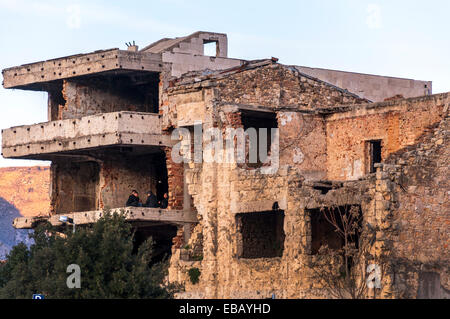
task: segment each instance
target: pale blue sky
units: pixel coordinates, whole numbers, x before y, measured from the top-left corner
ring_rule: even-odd
[[[419,1],[415,0],[364,0],[266,1],[161,0],[139,1],[24,1],[0,0],[0,69],[27,63],[79,53],[116,47],[125,49],[125,42],[134,40],[142,47],[163,37],[183,36],[199,30],[228,33],[229,57],[249,59],[276,57],[283,63],[427,80],[433,80],[433,93],[450,91],[450,0]],[[0,128],[46,121],[47,111],[45,93],[16,90],[6,90],[0,87]],[[0,157],[0,166],[36,165],[31,161],[6,160]]]

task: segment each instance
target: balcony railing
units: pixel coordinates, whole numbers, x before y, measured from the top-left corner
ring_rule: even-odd
[[[169,210],[156,208],[134,207],[126,207],[124,208],[118,208],[111,210],[111,213],[124,213],[127,221],[134,223],[139,223],[143,225],[157,223],[180,225],[189,224],[198,222],[196,211],[186,210]],[[104,212],[100,210],[98,211],[91,211],[62,214],[56,214],[50,217],[24,217],[16,218],[13,222],[13,226],[17,229],[31,229],[41,222],[47,221],[56,226],[61,226],[60,216],[65,216],[72,219],[76,225],[85,225],[94,223],[103,216]]]

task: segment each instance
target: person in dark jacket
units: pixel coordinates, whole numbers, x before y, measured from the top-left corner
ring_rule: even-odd
[[[148,196],[145,205],[144,203],[144,207],[154,208],[158,207],[157,197],[155,196],[151,190],[148,192]]]
[[[133,190],[126,203],[126,207],[138,207],[143,205],[140,202],[139,196],[137,191],[135,190]]]
[[[168,194],[166,193],[164,193],[163,198],[159,203],[159,207],[163,209],[166,209],[168,206]]]

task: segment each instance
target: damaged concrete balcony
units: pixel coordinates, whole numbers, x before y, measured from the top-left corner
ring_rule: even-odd
[[[196,212],[191,210],[168,210],[156,208],[136,207],[127,207],[123,208],[116,208],[111,210],[111,214],[115,212],[119,213],[123,212],[127,221],[131,222],[134,226],[144,227],[154,225],[168,224],[180,226],[188,224],[194,224],[198,222]],[[86,225],[94,223],[100,219],[105,212],[101,210],[96,211],[76,212],[64,214],[58,214],[48,217],[24,217],[16,218],[13,222],[13,226],[17,229],[31,229],[41,222],[48,221],[54,226],[61,226],[62,222],[58,218],[63,215],[73,219],[75,225]]]
[[[18,89],[46,91],[56,83],[64,79],[74,78],[107,73],[118,74],[132,71],[137,72],[160,72],[163,66],[161,55],[152,53],[127,51],[116,49],[101,50],[90,53],[70,56],[44,61],[32,63],[5,69],[2,72],[4,80],[3,85],[6,88],[14,88]]]
[[[197,213],[192,210],[179,210],[139,207],[126,207],[109,210],[112,213],[124,213],[125,218],[131,225],[135,231],[135,240],[134,245],[136,249],[143,242],[149,238],[151,238],[154,244],[154,249],[152,257],[153,262],[160,261],[172,254],[173,245],[177,242],[187,243],[191,235],[191,231],[198,222]],[[56,214],[49,217],[26,217],[16,218],[13,222],[13,226],[17,229],[32,229],[36,227],[41,223],[48,222],[52,225],[58,228],[64,226],[59,217],[64,216],[72,219],[69,226],[73,223],[76,227],[83,226],[87,226],[96,222],[106,213],[101,210],[76,212],[60,214]]]
[[[139,112],[123,111],[99,114],[73,119],[67,119],[9,128],[2,131],[2,157],[9,158],[41,159],[52,160],[59,153],[72,153],[77,151],[95,148],[102,148],[115,146],[152,147],[171,146],[170,136],[162,133],[158,114]]]

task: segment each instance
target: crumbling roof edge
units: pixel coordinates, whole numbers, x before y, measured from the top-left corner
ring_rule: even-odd
[[[153,47],[162,42],[170,40],[179,39],[177,38],[161,38],[161,39],[154,42],[150,44],[139,50],[139,52],[148,50],[149,49]]]
[[[249,60],[241,60],[245,62],[242,65],[226,69],[210,72],[212,73],[198,76],[199,72],[204,72],[207,70],[196,71],[191,74],[187,73],[171,81],[171,87],[182,87],[186,85],[190,85],[210,80],[217,80],[223,77],[230,76],[236,73],[242,72],[272,64],[276,64],[288,69],[296,73],[300,76],[323,84],[342,93],[344,93],[356,98],[368,101],[366,103],[372,103],[372,101],[363,98],[347,90],[299,71],[295,66],[278,63],[278,59],[273,57],[269,59]]]
[[[191,72],[174,79],[170,81],[170,86],[173,90],[176,87],[183,87],[183,86],[195,84],[210,80],[217,80],[223,77],[230,76],[236,73],[254,69],[260,67],[276,63],[276,61],[279,59],[273,58],[272,59],[250,60],[240,60],[244,62],[244,63],[238,66],[220,70],[215,70],[208,74],[203,75],[199,75],[202,71],[203,73],[209,69]]]
[[[398,105],[404,102],[415,102],[433,99],[436,98],[450,98],[450,92],[440,93],[436,94],[414,97],[398,99],[380,102],[373,102],[369,103],[355,104],[339,105],[331,109],[318,109],[322,114],[329,115],[336,113],[343,113],[348,111],[352,111],[365,108],[366,109],[370,109],[381,108]]]
[[[139,50],[139,52],[143,52],[148,50],[165,41],[169,41],[174,40],[175,42],[162,50],[158,53],[162,53],[164,51],[169,51],[181,43],[194,37],[202,33],[213,34],[223,36],[227,36],[227,34],[207,31],[197,31],[187,36],[171,38],[164,38],[150,44],[143,48],[143,49]]]
[[[157,41],[148,45],[140,50],[138,51],[144,53],[149,50],[164,42],[175,41],[172,45],[170,45],[162,50],[163,51],[169,50],[178,45],[179,43],[184,41],[185,39],[186,41],[186,37],[178,37],[174,38],[164,38]]]
[[[349,91],[346,89],[342,88],[330,83],[320,79],[304,73],[297,68],[297,66],[293,65],[284,65],[290,69],[294,68],[296,73],[297,72],[302,76],[310,79],[324,84],[343,93],[349,94],[350,95],[356,98],[362,99],[367,101],[372,104],[372,101],[365,98],[363,98],[354,93]]]

